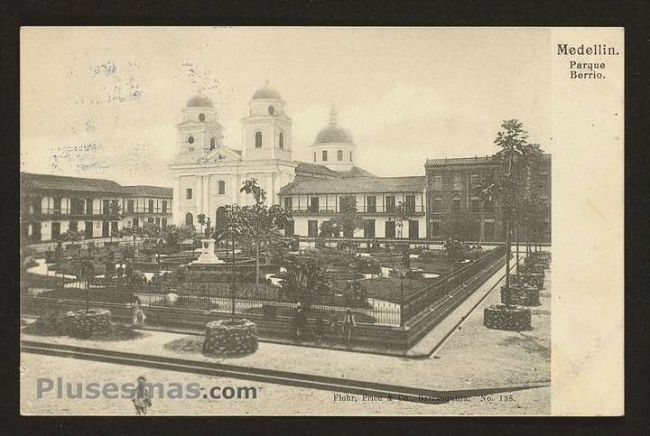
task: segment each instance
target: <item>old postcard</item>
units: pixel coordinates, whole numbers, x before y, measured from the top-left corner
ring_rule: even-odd
[[[370,415],[374,416],[487,415],[623,415],[623,270],[624,32],[622,28],[146,27],[23,27],[20,33],[21,115],[20,226],[21,412],[25,415]]]

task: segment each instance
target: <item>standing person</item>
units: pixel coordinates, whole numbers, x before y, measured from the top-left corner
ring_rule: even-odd
[[[294,334],[296,340],[300,341],[302,337],[303,333],[303,325],[304,312],[301,303],[298,303],[296,307],[296,312],[293,320]]]
[[[323,318],[319,315],[316,320],[315,327],[315,334],[318,342],[322,341],[324,337],[325,331],[325,324]]]
[[[141,302],[139,296],[133,295],[133,311],[132,328],[141,328],[145,326],[146,322],[146,316],[143,311],[141,307]]]
[[[137,385],[132,400],[134,404],[136,411],[137,415],[146,415],[149,408],[152,404],[149,390],[145,384],[146,380],[144,376],[139,376],[137,379]]]
[[[348,346],[350,343],[353,335],[353,331],[356,325],[354,317],[350,309],[347,309],[345,317],[343,323],[343,330]]]

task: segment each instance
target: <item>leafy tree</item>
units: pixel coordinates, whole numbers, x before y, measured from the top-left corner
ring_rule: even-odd
[[[327,273],[327,265],[314,258],[308,257],[297,257],[292,260],[287,260],[284,271],[280,273],[281,283],[281,295],[293,302],[300,302],[303,307],[307,310],[323,296],[331,294],[331,290]]]
[[[509,291],[510,283],[509,261],[511,250],[511,225],[517,225],[526,220],[531,211],[530,207],[525,206],[533,203],[533,197],[531,187],[531,181],[536,161],[543,153],[539,145],[528,143],[528,132],[523,129],[523,124],[515,119],[504,121],[501,125],[502,130],[498,132],[494,143],[501,149],[492,157],[501,170],[497,178],[487,178],[479,188],[479,193],[482,198],[492,202],[495,197],[500,200],[504,219],[506,242],[506,273],[505,288]]]
[[[288,223],[289,215],[278,205],[268,206],[264,204],[266,199],[266,192],[257,183],[256,179],[245,180],[240,191],[249,194],[253,195],[255,203],[251,206],[246,206],[236,209],[231,210],[239,216],[233,217],[233,222],[239,226],[240,236],[253,247],[256,264],[256,286],[259,286],[260,260],[260,255],[263,250],[268,253],[271,246],[280,243],[282,238],[282,231]]]
[[[344,237],[353,238],[355,230],[362,228],[364,223],[362,216],[358,212],[356,204],[356,198],[350,194],[342,198],[342,202],[340,207],[341,211],[331,221],[332,225],[341,232],[343,233]]]
[[[480,228],[480,223],[474,216],[464,211],[459,211],[454,213],[446,220],[445,220],[441,229],[444,236],[461,241],[472,240],[477,240]]]

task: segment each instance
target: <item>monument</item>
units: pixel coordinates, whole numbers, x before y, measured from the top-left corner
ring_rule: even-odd
[[[215,243],[215,239],[201,239],[201,253],[198,259],[192,262],[193,265],[203,265],[222,264],[225,262],[217,257],[214,251]]]

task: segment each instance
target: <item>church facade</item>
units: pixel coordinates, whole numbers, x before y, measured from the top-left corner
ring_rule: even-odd
[[[267,201],[271,204],[291,205],[287,209],[294,214],[294,224],[288,232],[303,236],[313,235],[314,226],[318,226],[332,214],[341,210],[336,204],[343,195],[359,197],[358,211],[368,214],[376,214],[386,217],[391,211],[390,202],[412,201],[414,211],[421,221],[422,238],[427,230],[424,220],[425,199],[424,195],[425,177],[418,177],[418,183],[391,183],[392,178],[377,177],[355,165],[355,146],[351,134],[338,124],[336,112],[332,109],[329,122],[316,136],[312,146],[313,162],[299,162],[292,159],[292,121],[286,110],[286,104],[277,91],[266,84],[255,92],[249,102],[249,113],[241,121],[243,143],[240,150],[225,146],[223,142],[223,128],[219,123],[212,100],[202,95],[192,96],[183,110],[183,119],[177,126],[177,150],[174,160],[170,165],[173,180],[174,222],[178,225],[197,225],[197,215],[204,214],[213,224],[220,221],[222,212],[228,204],[252,204],[252,197],[239,192],[242,184],[247,179],[255,178],[267,194]],[[367,207],[366,194],[376,194],[378,182],[384,189],[376,206]],[[388,208],[384,207],[384,195],[399,188],[399,199],[394,196],[390,199]],[[406,198],[405,191],[414,191],[414,198]],[[365,233],[373,234],[369,222]],[[323,196],[322,207],[315,198]],[[383,226],[377,235],[385,233]],[[313,217],[313,210],[319,216]]]

